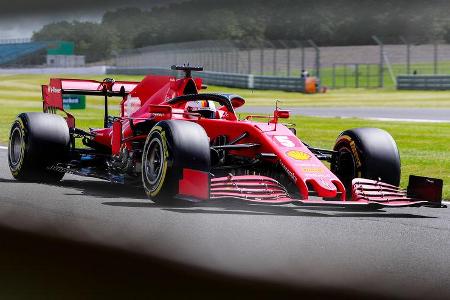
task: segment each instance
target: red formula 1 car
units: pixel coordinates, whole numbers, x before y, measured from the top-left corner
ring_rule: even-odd
[[[101,178],[115,182],[142,184],[149,198],[157,202],[185,199],[193,201],[204,201],[225,198],[235,198],[259,203],[278,204],[294,203],[298,204],[378,207],[391,206],[441,206],[442,180],[411,176],[407,192],[398,188],[400,177],[400,160],[396,143],[387,132],[374,128],[360,128],[347,130],[339,135],[333,150],[316,149],[297,138],[294,129],[279,122],[289,117],[289,112],[276,108],[272,116],[248,116],[240,121],[234,110],[245,104],[245,100],[238,95],[201,93],[203,81],[191,77],[191,71],[201,71],[202,67],[173,66],[173,69],[184,71],[185,76],[179,79],[169,76],[147,76],[140,82],[128,82],[106,79],[102,82],[87,80],[65,79],[51,79],[49,85],[42,87],[44,113],[21,113],[12,126],[9,143],[9,166],[14,177],[19,180],[55,182],[61,180],[65,173]],[[63,94],[103,95],[105,102],[104,128],[91,129],[87,132],[76,127],[75,118],[63,109]],[[113,117],[108,114],[108,97],[122,97],[120,117]],[[76,139],[81,139],[84,148],[77,147]],[[330,170],[321,162],[330,162]]]

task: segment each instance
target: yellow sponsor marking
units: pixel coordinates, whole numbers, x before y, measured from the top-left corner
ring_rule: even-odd
[[[362,166],[361,160],[360,160],[358,152],[356,148],[356,145],[354,141],[352,140],[350,143],[351,148],[353,155],[355,159],[356,164],[358,168]]]
[[[307,173],[322,173],[324,172],[323,168],[317,167],[302,167],[302,170]]]
[[[304,161],[305,160],[309,160],[311,156],[307,153],[301,151],[295,150],[291,150],[286,152],[286,155],[296,160],[300,160]]]
[[[340,140],[344,140],[348,142],[350,146],[350,149],[353,155],[355,162],[357,168],[359,168],[363,165],[362,164],[357,148],[354,140],[350,137],[346,135],[339,137],[338,144]]]

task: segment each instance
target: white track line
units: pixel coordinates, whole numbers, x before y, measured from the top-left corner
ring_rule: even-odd
[[[450,121],[446,120],[419,119],[395,118],[375,117],[369,117],[365,118],[362,119],[364,119],[380,121],[385,121],[404,122],[409,122],[428,123],[449,123]]]
[[[424,123],[450,123],[450,120],[443,120],[423,119],[419,119],[397,118],[375,117],[369,117],[347,116],[335,116],[329,115],[331,116],[317,115],[304,115],[298,114],[301,116],[315,117],[324,118],[332,118],[349,119],[353,119],[372,120],[376,121],[397,122],[403,122]]]

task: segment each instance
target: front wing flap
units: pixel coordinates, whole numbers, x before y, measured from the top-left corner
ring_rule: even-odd
[[[349,200],[340,200],[319,198],[305,199],[298,199],[292,198],[286,190],[280,183],[273,179],[268,177],[256,175],[235,176],[231,176],[216,178],[212,179],[210,195],[211,199],[217,199],[232,198],[247,201],[254,203],[271,204],[286,204],[291,203],[299,205],[313,205],[355,207],[368,207],[372,208],[393,207],[416,207],[421,206],[442,207],[441,197],[442,193],[442,180],[415,176],[411,176],[409,186],[407,191],[395,186],[378,181],[367,179],[357,178],[352,181],[352,198]],[[423,198],[423,191],[427,191],[430,195]],[[416,197],[422,192],[422,198]],[[412,195],[409,191],[416,191]]]
[[[285,188],[275,180],[269,177],[252,175],[240,176],[230,176],[211,179],[210,199],[220,199],[231,198],[240,199],[252,202],[257,202],[271,204],[286,204],[295,201],[295,200],[291,198]]]

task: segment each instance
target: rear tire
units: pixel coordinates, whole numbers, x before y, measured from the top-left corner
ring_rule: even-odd
[[[149,133],[144,146],[142,157],[142,180],[144,188],[148,197],[155,202],[160,203],[171,203],[175,202],[174,196],[178,194],[179,188],[179,181],[182,177],[183,168],[187,168],[206,172],[210,172],[210,167],[211,163],[210,154],[209,140],[204,129],[199,125],[193,122],[169,120],[157,123]]]
[[[11,128],[8,149],[8,162],[11,173],[15,179],[20,181],[43,182],[58,182],[63,178],[64,173],[46,169],[55,163],[65,160],[68,155],[70,138],[69,131],[66,121],[61,116],[43,113],[22,113],[15,120]]]
[[[351,181],[355,178],[363,178],[377,180],[397,186],[399,185],[401,172],[400,157],[396,143],[390,134],[383,130],[376,128],[357,128],[342,132],[338,137],[333,150],[338,152],[337,157],[331,165],[331,171],[339,178],[346,188],[349,193],[351,190]]]

